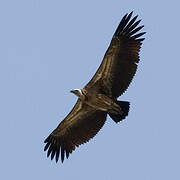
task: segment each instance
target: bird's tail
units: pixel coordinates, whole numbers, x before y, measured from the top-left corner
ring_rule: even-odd
[[[128,114],[130,106],[130,103],[126,101],[117,101],[116,103],[120,106],[122,113],[120,114],[109,113],[109,116],[117,123],[121,121],[126,118],[126,117]]]

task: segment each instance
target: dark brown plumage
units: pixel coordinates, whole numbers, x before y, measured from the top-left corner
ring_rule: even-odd
[[[94,137],[104,124],[108,113],[115,122],[118,122],[125,118],[128,114],[129,108],[129,102],[117,101],[117,98],[125,92],[133,78],[136,72],[137,66],[138,61],[139,63],[139,53],[142,42],[145,38],[139,38],[146,33],[145,32],[137,33],[145,26],[138,26],[140,20],[136,22],[137,16],[131,19],[132,11],[129,15],[127,14],[123,17],[113,37],[109,47],[105,54],[104,58],[100,66],[95,74],[88,84],[81,90],[77,90],[71,91],[79,97],[77,102],[72,110],[67,116],[58,126],[47,138],[44,142],[46,143],[44,150],[48,150],[47,156],[51,156],[51,160],[55,157],[57,162],[61,153],[61,160],[63,163],[65,154],[67,159],[70,153],[77,147],[82,144],[86,142],[90,139]]]

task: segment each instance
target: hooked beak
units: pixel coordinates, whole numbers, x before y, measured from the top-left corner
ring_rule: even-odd
[[[70,92],[75,94],[75,90],[71,90]]]

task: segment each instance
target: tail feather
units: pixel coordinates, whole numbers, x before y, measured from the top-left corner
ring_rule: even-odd
[[[121,114],[117,114],[109,113],[109,116],[117,123],[121,121],[127,117],[125,116],[128,116],[129,109],[130,107],[130,103],[126,101],[117,101],[116,103],[121,107],[122,113]]]

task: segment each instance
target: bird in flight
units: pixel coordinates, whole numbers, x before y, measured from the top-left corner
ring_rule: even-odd
[[[138,61],[139,63],[139,53],[143,40],[142,36],[146,32],[138,32],[145,26],[138,26],[141,20],[136,21],[138,16],[132,17],[132,12],[125,15],[120,22],[112,38],[110,45],[105,54],[101,64],[95,74],[89,82],[84,88],[71,90],[78,98],[78,99],[72,110],[50,135],[45,139],[44,143],[46,143],[43,151],[47,151],[47,157],[51,156],[51,160],[55,157],[56,163],[59,159],[60,154],[62,163],[65,157],[68,158],[70,153],[74,151],[76,147],[88,141],[95,136],[104,124],[108,115],[117,123],[124,119],[128,115],[130,102],[117,100],[117,98],[123,94],[131,82],[136,72]]]

